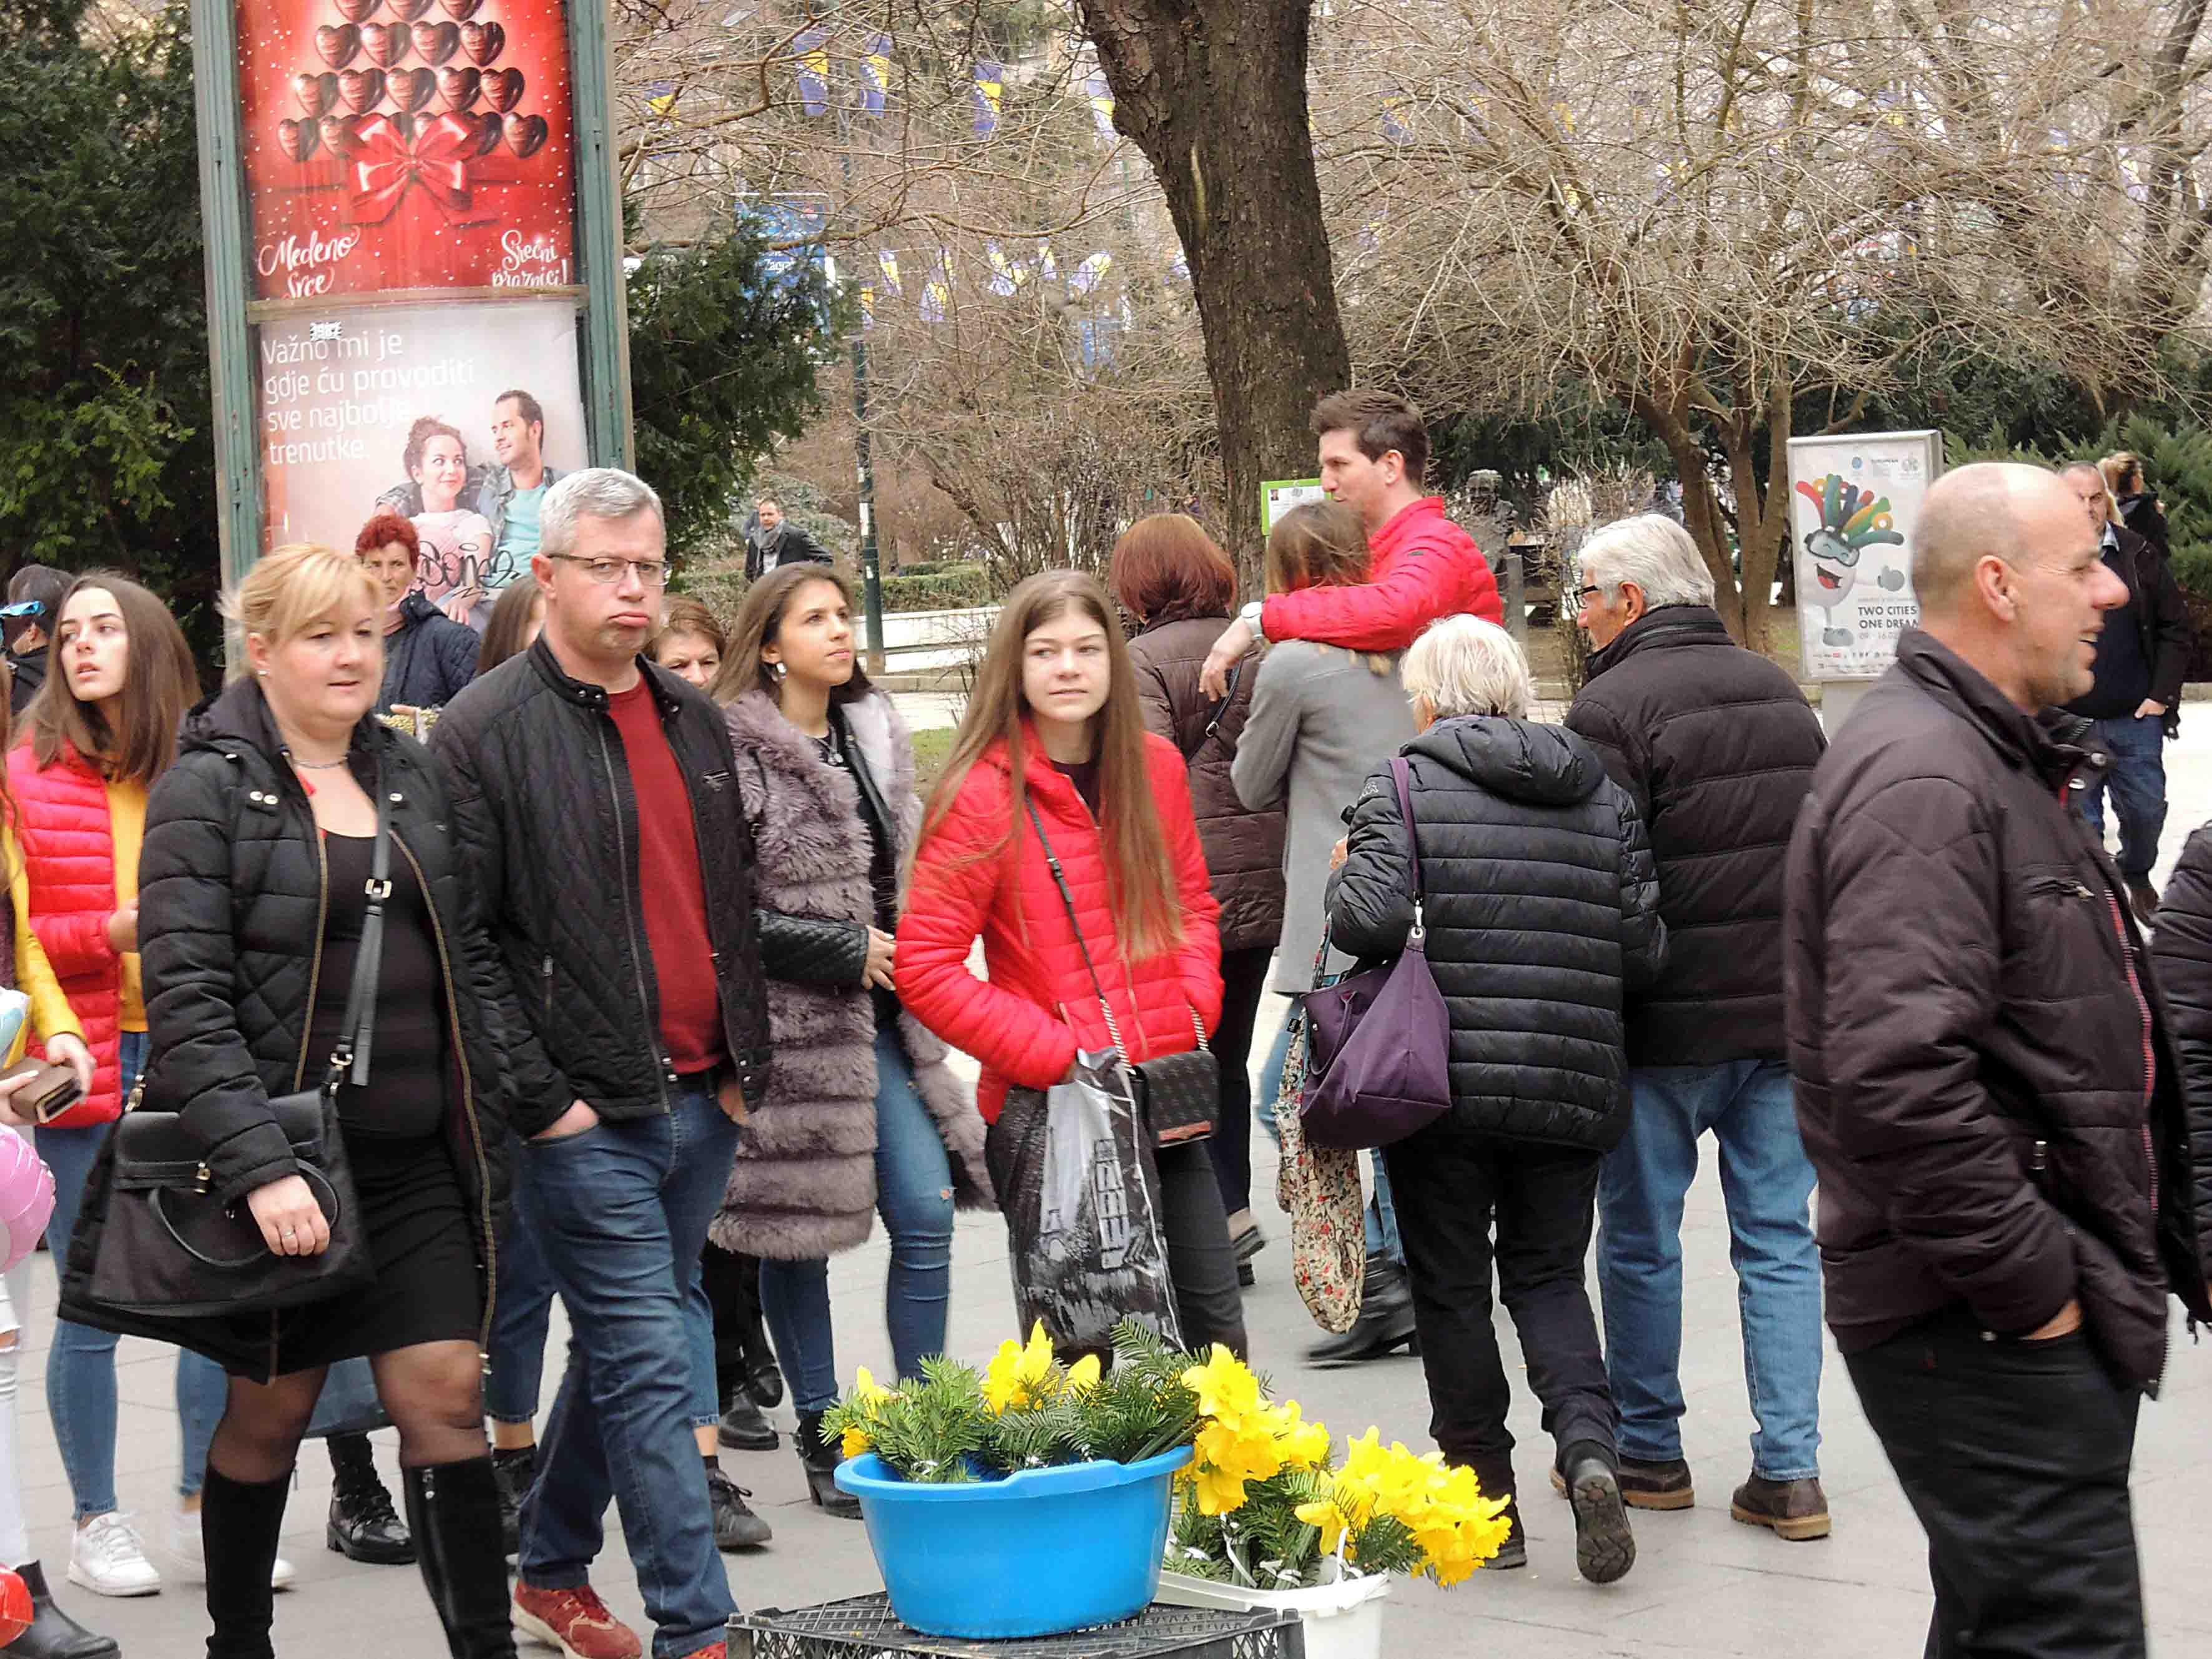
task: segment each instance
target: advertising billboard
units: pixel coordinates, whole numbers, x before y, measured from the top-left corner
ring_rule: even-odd
[[[1816,682],[1867,680],[1879,677],[1893,659],[1898,638],[1919,618],[1910,580],[1910,536],[1928,489],[1942,469],[1942,434],[1930,431],[1795,438],[1789,445],[1790,527],[1801,642],[1801,678]]]

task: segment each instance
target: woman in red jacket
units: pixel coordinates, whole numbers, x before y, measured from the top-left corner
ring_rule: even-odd
[[[167,608],[147,589],[114,573],[94,573],[76,579],[59,605],[48,677],[25,715],[27,735],[7,757],[16,838],[27,877],[27,921],[83,1030],[94,1060],[93,1085],[74,1106],[35,1130],[36,1147],[54,1174],[57,1196],[48,1232],[55,1263],[65,1262],[86,1176],[146,1060],[147,1027],[137,957],[137,867],[149,789],[175,757],[178,729],[198,689],[190,649]],[[118,1409],[114,1334],[61,1321],[46,1371],[49,1410],[74,1498],[76,1524],[67,1577],[100,1595],[131,1596],[156,1593],[162,1581],[117,1500],[114,1481]],[[198,1499],[210,1441],[223,1409],[227,1386],[220,1365],[199,1355],[179,1352],[175,1388],[182,1437],[179,1498],[171,1550],[190,1567],[201,1559]]]
[[[992,634],[963,726],[927,809],[896,948],[897,990],[908,1010],[945,1042],[981,1061],[978,1107],[995,1124],[1010,1085],[1043,1091],[1071,1077],[1077,1053],[1115,1047],[1085,955],[1085,945],[1130,1062],[1191,1050],[1219,1018],[1222,997],[1216,902],[1194,816],[1183,759],[1171,743],[1146,732],[1125,642],[1103,587],[1091,576],[1058,571],[1029,578],[1009,595]],[[1162,1218],[1184,1342],[1246,1349],[1236,1263],[1218,1187],[1204,1146],[1187,1141],[1158,1151]],[[1079,939],[1030,814],[1034,808],[1073,895],[1081,934]],[[980,934],[989,978],[975,976],[967,961]]]

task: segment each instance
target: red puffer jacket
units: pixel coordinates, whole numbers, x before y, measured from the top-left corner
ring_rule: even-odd
[[[904,1006],[930,1030],[982,1063],[977,1103],[987,1121],[995,1121],[1010,1085],[1046,1089],[1066,1076],[1078,1048],[1104,1049],[1111,1042],[1061,897],[1026,814],[1009,848],[1012,774],[1006,744],[989,749],[969,773],[948,812],[921,843],[897,941],[896,982]],[[1182,940],[1168,954],[1130,963],[1116,936],[1100,830],[1070,780],[1051,764],[1030,733],[1024,741],[1024,781],[1073,892],[1081,929],[1131,1060],[1140,1060],[1196,1047],[1194,1012],[1210,1031],[1218,1021],[1222,997],[1217,924],[1218,910],[1195,823],[1183,759],[1170,743],[1150,734],[1144,739],[1151,787],[1172,858],[1180,901]],[[977,935],[983,938],[988,980],[978,979],[967,966]]]
[[[15,831],[28,878],[31,926],[83,1031],[94,1061],[94,1087],[54,1121],[58,1127],[83,1127],[112,1121],[121,1113],[119,1062],[123,962],[106,938],[106,920],[118,908],[111,816],[105,781],[74,750],[65,750],[52,766],[41,769],[27,743],[11,749],[7,758],[9,782],[15,806]]]

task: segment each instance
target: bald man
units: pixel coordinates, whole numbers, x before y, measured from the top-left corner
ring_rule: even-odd
[[[2163,1370],[2169,1293],[2208,1320],[2212,1248],[2192,1195],[2212,1189],[2212,1103],[2199,1103],[2193,1164],[2189,1110],[2120,878],[2069,803],[2100,760],[2081,744],[2088,723],[2057,709],[2088,690],[2103,618],[2127,599],[2079,501],[2057,475],[2030,466],[1960,468],[1930,489],[1912,540],[1913,579],[1924,617],[1822,758],[1790,848],[1784,924],[1788,1035],[1802,1137],[1820,1178],[1818,1221],[1829,1322],[1864,1408],[1927,1534],[1936,1600],[1929,1659],[2143,1656],[2146,1642],[2127,1486],[2138,1405]]]

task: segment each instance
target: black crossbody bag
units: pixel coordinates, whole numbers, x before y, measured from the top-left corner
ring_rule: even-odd
[[[110,1164],[107,1201],[84,1303],[141,1321],[268,1312],[318,1302],[368,1283],[375,1275],[338,1121],[337,1098],[341,1084],[368,1082],[386,900],[390,895],[390,815],[380,778],[374,792],[376,826],[364,918],[340,1036],[320,1086],[270,1099],[270,1106],[329,1225],[330,1246],[317,1256],[280,1255],[270,1251],[244,1198],[224,1206],[210,1192],[211,1173],[179,1113],[143,1109],[143,1077],[102,1156]]]
[[[1156,1147],[1202,1139],[1212,1133],[1219,1114],[1219,1065],[1210,1051],[1204,1026],[1194,1009],[1192,1019],[1198,1042],[1197,1049],[1139,1062],[1131,1061],[1085,940],[1069,888],[1033,800],[1028,810],[1090,977],[1111,1040],[1130,1080],[1132,1099],[1142,1114]]]

